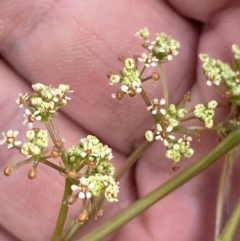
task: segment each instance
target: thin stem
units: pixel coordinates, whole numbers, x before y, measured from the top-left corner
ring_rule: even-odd
[[[147,77],[143,79],[141,79],[141,81],[142,83],[148,80],[152,79],[152,76],[148,76],[150,77]]]
[[[166,78],[163,68],[161,62],[159,65],[160,74],[162,82],[163,88],[164,98],[166,102],[165,106],[168,106],[168,101],[169,103],[168,96],[168,90]]]
[[[41,163],[42,163],[60,172],[61,173],[66,174],[66,170],[63,168],[59,166],[58,166],[51,162],[45,159],[43,159],[42,161],[41,159]]]
[[[53,234],[52,241],[56,241],[60,236],[62,232],[65,221],[68,211],[68,206],[65,202],[68,196],[70,196],[72,192],[71,189],[71,187],[72,183],[70,179],[66,178],[65,181],[65,187],[63,196],[60,211],[58,217],[56,226]]]
[[[151,103],[145,91],[144,92],[144,88],[143,90],[142,88],[141,95],[146,105],[147,106],[151,106]]]
[[[147,140],[143,140],[145,141],[131,154],[123,165],[118,171],[115,176],[116,181],[118,181],[123,175],[139,158],[150,146],[153,142],[148,142]],[[82,224],[75,222],[67,231],[63,236],[61,240],[64,241],[70,241],[74,236],[86,223]],[[97,206],[100,207],[102,206],[104,199],[104,197],[101,197],[98,201]],[[89,218],[88,223],[94,215],[94,211],[93,211],[89,214]]]
[[[145,64],[144,66],[140,73],[140,77],[141,77],[146,68]]]
[[[115,176],[116,181],[120,180],[120,179],[126,172],[139,158],[150,146],[153,142],[150,142],[146,140],[144,140],[144,142],[130,155],[126,161],[121,167],[118,171]]]
[[[191,116],[187,116],[189,117],[182,118],[178,121],[182,122],[180,123],[185,122],[193,119],[197,119],[197,117],[193,115]]]
[[[51,138],[55,146],[58,147],[57,142],[61,140],[58,129],[53,120],[51,120],[45,123],[45,124]],[[61,158],[66,168],[69,168],[69,165],[67,159],[67,155],[64,144],[62,142],[62,146],[63,147],[59,148],[61,154],[60,155]]]
[[[202,130],[211,131],[218,131],[220,128],[218,125],[216,126],[212,126],[214,127],[209,128],[202,126],[190,126],[186,128],[189,130],[200,130],[204,131]]]
[[[229,220],[220,236],[217,239],[216,237],[216,241],[232,241],[239,225],[240,225],[240,200],[239,200]]]
[[[170,193],[206,169],[214,163],[221,157],[235,147],[240,144],[240,131],[237,130],[230,133],[225,139],[206,155],[202,158],[170,180],[166,182],[162,185],[151,192],[124,210],[119,214],[115,216],[104,224],[89,234],[78,240],[85,241],[96,241],[101,240],[113,232],[117,229],[122,226],[145,210]],[[239,205],[239,211],[240,209],[240,203]]]
[[[141,95],[146,105],[147,106],[151,106],[151,103],[146,93],[142,87]],[[160,119],[159,114],[158,112],[156,115],[151,114],[153,115],[152,116],[154,119],[157,124],[159,120]]]
[[[225,159],[219,183],[218,194],[217,200],[216,215],[216,222],[215,233],[215,237],[219,236],[220,232],[222,231],[223,221],[224,205],[225,207],[226,200],[229,195],[230,187],[230,180],[232,169],[234,159],[236,151],[236,149],[234,149],[227,154]]]
[[[45,122],[46,127],[51,138],[55,146],[56,142],[56,138],[55,134],[52,129],[51,126],[50,122],[48,121],[49,122]]]

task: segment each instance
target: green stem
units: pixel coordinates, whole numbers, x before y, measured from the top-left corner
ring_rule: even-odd
[[[121,167],[118,171],[115,176],[116,181],[120,180],[120,179],[126,172],[138,159],[148,148],[153,142],[150,142],[146,140],[128,157],[128,158],[124,164]]]
[[[126,161],[118,171],[115,176],[116,181],[118,181],[123,175],[139,158],[150,146],[153,142],[149,142],[145,140],[128,158]],[[72,239],[73,237],[86,223],[82,224],[80,224],[76,222],[70,227],[62,238],[61,240],[66,241],[68,241]],[[97,205],[99,208],[103,204],[104,198],[105,197],[101,197],[98,201]],[[89,218],[88,223],[94,215],[94,210],[89,214]]]
[[[168,97],[168,90],[167,83],[164,71],[161,62],[159,65],[160,74],[162,82],[163,88],[164,98],[166,102],[165,106],[167,107],[169,103],[167,102],[169,102]]]
[[[70,179],[66,178],[65,181],[65,187],[64,192],[60,209],[57,221],[57,224],[56,224],[52,239],[52,241],[56,241],[60,236],[62,233],[63,228],[68,211],[68,206],[65,202],[68,196],[70,196],[72,192],[71,189],[71,187],[72,183]]]
[[[42,162],[40,163],[42,163],[58,171],[63,174],[66,174],[66,170],[63,168],[59,166],[58,166],[51,162],[45,159],[44,159],[40,161]]]
[[[232,241],[239,225],[240,225],[240,200],[239,200],[229,220],[220,236],[215,240],[217,241]]]
[[[195,119],[197,119],[196,116],[192,115],[193,116],[190,116],[183,118],[179,120],[181,123],[184,122]]]
[[[57,147],[56,143],[58,142],[56,141],[61,141],[61,139],[58,128],[57,127],[55,124],[53,119],[45,123],[46,127],[51,138],[55,146]],[[60,155],[60,156],[64,165],[66,168],[66,169],[70,168],[70,164],[69,166],[67,159],[67,154],[64,145],[63,141],[62,143],[63,145],[60,149],[59,147]]]
[[[113,232],[144,211],[176,189],[181,186],[214,163],[221,157],[235,147],[240,144],[240,134],[239,129],[235,131],[230,133],[225,139],[206,155],[198,161],[183,171],[173,178],[151,192],[118,214],[101,226],[89,234],[78,240],[85,241],[96,241],[101,240]]]
[[[228,195],[229,197],[230,185],[230,180],[232,169],[234,159],[236,151],[236,149],[234,149],[227,154],[225,158],[223,167],[222,172],[220,178],[218,190],[217,202],[216,209],[216,222],[215,233],[215,237],[219,236],[220,232],[222,231],[223,223],[223,218],[224,208]]]

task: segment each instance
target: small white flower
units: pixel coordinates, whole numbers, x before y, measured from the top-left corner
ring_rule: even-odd
[[[79,188],[79,186],[74,184],[71,186],[71,190],[73,191],[77,191]]]
[[[133,84],[132,88],[130,85],[130,87],[126,85],[122,85],[121,88],[122,91],[130,95],[133,95],[134,97],[135,93],[139,93],[143,90],[142,89],[141,87],[136,87],[135,83],[133,81],[132,86]]]
[[[148,39],[149,35],[150,36],[149,30],[148,32],[148,28],[144,27],[144,28],[139,30],[135,35],[135,36],[145,39],[145,40]]]
[[[92,183],[90,182],[89,184],[89,180],[87,178],[83,177],[78,180],[80,181],[79,185],[72,184],[74,185],[71,186],[71,190],[74,191],[79,191],[78,196],[78,198],[83,199],[85,198],[90,199],[92,196],[91,190],[94,189],[95,185]]]
[[[33,125],[34,122],[39,121],[41,120],[41,116],[37,114],[41,113],[39,112],[41,111],[35,111],[34,113],[30,113],[32,112],[28,109],[26,109],[25,112],[25,114],[23,115],[25,119],[23,123],[25,125],[28,121],[28,128],[31,129],[32,129]]]
[[[144,62],[144,63],[146,67],[151,67],[149,66],[155,67],[157,64],[156,63],[158,60],[150,54],[149,56],[144,53],[142,54],[142,58],[138,58],[138,59],[140,62]]]
[[[156,43],[156,41],[153,41],[149,43],[148,48],[150,51],[153,49]]]
[[[183,135],[183,138],[180,138],[178,141],[179,144],[182,144],[189,147],[190,145],[191,140],[192,142],[192,137],[190,136]]]
[[[18,142],[17,137],[19,133],[18,131],[9,130],[6,135],[4,132],[2,134],[4,138],[1,140],[0,141],[0,145],[3,145],[4,143],[8,144],[8,149],[9,149],[15,146],[19,146],[21,143],[21,141],[19,141]]]
[[[165,99],[161,99],[159,102],[157,98],[155,98],[153,102],[153,104],[151,101],[151,106],[149,106],[148,105],[147,110],[152,111],[150,112],[154,115],[157,114],[158,110],[162,115],[164,115],[166,114],[166,110],[164,108],[160,108],[165,105],[166,102]]]
[[[29,97],[27,93],[24,95],[23,96],[20,92],[18,99],[16,99],[16,102],[19,106],[21,109],[23,106],[23,105]]]
[[[214,82],[215,85],[219,86],[221,82],[220,80],[216,80],[212,81],[213,80],[207,80],[206,84],[209,86],[211,86]]]
[[[163,142],[165,146],[168,146],[169,144],[168,140],[171,139],[169,140],[174,140],[175,138],[175,136],[167,134],[173,130],[173,127],[172,126],[168,126],[164,131],[163,127],[159,124],[157,124],[157,130],[155,139],[158,140],[164,141]]]
[[[106,199],[110,202],[118,202],[117,196],[119,191],[119,187],[116,185],[109,185],[106,189],[105,191],[105,195]]]

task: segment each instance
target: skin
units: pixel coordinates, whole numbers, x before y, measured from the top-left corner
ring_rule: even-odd
[[[56,86],[61,83],[69,84],[74,91],[70,105],[64,109],[62,116],[57,117],[61,134],[67,141],[65,146],[69,147],[88,134],[93,134],[112,147],[115,158],[113,162],[118,169],[130,154],[144,139],[144,133],[154,123],[139,95],[134,98],[126,96],[122,101],[112,100],[110,95],[118,89],[108,85],[107,72],[112,71],[116,73],[123,66],[117,60],[118,56],[123,55],[127,57],[144,52],[141,40],[133,36],[137,30],[147,25],[154,39],[155,33],[164,32],[171,35],[181,43],[180,54],[164,66],[169,84],[170,99],[171,103],[179,103],[187,91],[191,91],[192,103],[206,103],[213,99],[220,100],[221,98],[215,89],[207,87],[197,55],[201,53],[208,53],[211,57],[232,63],[231,44],[240,44],[239,20],[240,8],[239,1],[217,0],[156,1],[152,0],[81,1],[45,0],[32,1],[0,0],[0,78],[1,84],[0,107],[1,111],[0,122],[0,130],[18,129],[23,137],[27,127],[22,125],[22,111],[14,102],[19,93],[29,92],[32,83],[41,83]],[[216,194],[222,161],[210,168],[114,233],[108,240],[169,241],[192,241],[213,240],[214,232]],[[58,212],[63,189],[63,178],[55,171],[43,165],[39,165],[37,178],[32,181],[28,180],[27,173],[31,166],[27,165],[14,172],[10,178],[2,176],[0,180],[0,240],[10,241],[35,241],[50,240]],[[112,203],[104,207],[104,216],[93,224],[93,228],[177,174],[171,170],[172,162],[165,158],[163,146],[158,141],[140,158],[135,166],[122,179],[118,203]],[[192,159],[183,159],[180,164],[182,170],[191,164],[217,144],[217,137],[213,134],[207,137],[202,132],[202,141],[192,145],[196,153]],[[7,151],[5,147],[1,147],[0,166],[1,171],[10,162],[22,160],[16,151]],[[156,97],[160,98],[161,84],[150,81],[144,85],[150,99]],[[229,199],[229,213],[238,197],[237,185],[233,184],[233,194]],[[75,218],[80,208],[80,201],[70,209],[70,218]],[[216,117],[222,117],[227,113],[220,111]],[[239,170],[237,165],[234,170]]]

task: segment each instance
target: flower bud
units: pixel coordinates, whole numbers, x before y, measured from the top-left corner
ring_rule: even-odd
[[[191,97],[190,92],[187,92],[184,96],[184,100],[188,102],[192,101],[191,100]]]
[[[55,144],[58,148],[62,148],[63,146],[63,142],[59,140],[57,140]]]
[[[11,166],[9,165],[5,167],[4,172],[5,177],[6,176],[10,176],[12,174],[12,170],[13,171]]]
[[[118,61],[123,62],[125,61],[125,57],[123,56],[119,56]]]
[[[232,91],[228,90],[224,93],[224,95],[227,99],[228,98],[232,97],[233,94]]]
[[[149,45],[148,43],[144,43],[143,45],[142,43],[142,47],[146,49],[150,46]]]
[[[88,161],[88,166],[92,168],[95,168],[96,167],[96,163],[92,161],[90,161],[89,163]]]
[[[67,175],[67,177],[74,179],[76,179],[78,177],[78,173],[73,169],[74,170],[71,170],[66,173]]]
[[[136,91],[131,87],[130,86],[128,92],[130,97],[134,97],[136,95]]]
[[[140,55],[133,55],[133,58],[136,59],[140,58]]]
[[[97,216],[100,217],[103,215],[103,209],[99,209],[101,210],[99,210],[98,209]]]
[[[87,210],[86,212],[85,210],[81,212],[78,217],[76,221],[82,223],[84,223],[87,219],[88,221],[88,215]]]
[[[38,133],[40,130],[40,128],[32,128],[32,130],[36,133]]]
[[[113,75],[113,72],[109,72],[107,75],[107,79],[108,78],[112,77],[110,76]]]
[[[60,156],[60,154],[58,150],[54,149],[51,151],[51,156],[54,158],[56,158]]]
[[[37,172],[35,168],[33,168],[29,170],[28,174],[28,178],[31,179],[35,179],[37,174]]]
[[[201,138],[201,135],[199,131],[197,129],[194,134],[195,134],[195,137],[199,142]]]
[[[178,171],[180,168],[180,166],[176,164],[175,163],[172,167],[173,172],[174,171]]]
[[[169,120],[165,118],[162,118],[160,121],[161,125],[165,126],[166,127],[167,127],[171,124]]]
[[[158,81],[160,79],[160,75],[158,73],[154,72],[153,72],[151,76],[151,77],[154,81]]]
[[[71,195],[67,197],[66,201],[67,205],[71,206],[71,205],[75,203],[77,199],[77,196],[75,195]]]
[[[124,96],[124,93],[120,90],[118,90],[116,96],[116,97],[118,100],[122,100]]]
[[[97,218],[101,217],[103,214],[103,209],[100,209],[100,211],[99,209],[95,218],[97,221]]]

